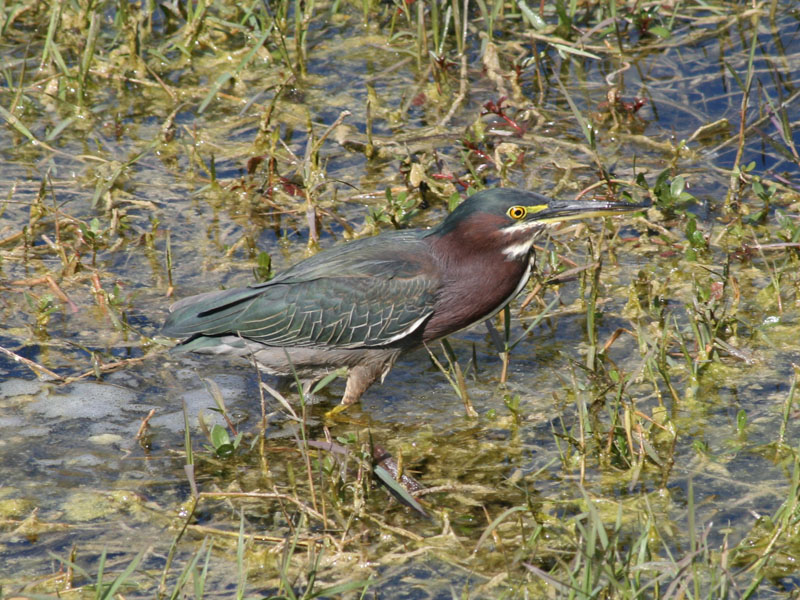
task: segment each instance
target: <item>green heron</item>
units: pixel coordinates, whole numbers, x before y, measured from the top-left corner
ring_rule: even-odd
[[[169,337],[185,338],[173,350],[254,358],[261,369],[272,375],[297,375],[306,390],[331,371],[347,366],[348,373],[342,406],[356,403],[374,380],[383,379],[401,354],[466,328],[497,313],[522,290],[528,279],[534,264],[533,240],[548,226],[568,220],[633,211],[645,206],[612,201],[560,201],[533,192],[497,187],[473,194],[434,228],[393,231],[343,244],[297,263],[268,281],[240,288],[210,292],[182,299],[173,305],[162,332]]]

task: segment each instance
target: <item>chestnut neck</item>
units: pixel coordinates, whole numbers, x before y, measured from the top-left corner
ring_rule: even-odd
[[[501,228],[509,223],[507,218],[486,213],[470,215],[447,227],[432,231],[426,238],[442,274],[441,286],[433,316],[426,325],[423,337],[428,341],[447,335],[489,317],[503,307],[523,286],[530,272],[532,255],[530,250],[511,257],[503,252],[509,248],[518,247],[531,239],[534,233],[529,231],[506,232]]]

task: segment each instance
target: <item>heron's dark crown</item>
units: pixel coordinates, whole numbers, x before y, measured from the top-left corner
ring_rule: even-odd
[[[465,200],[438,226],[430,233],[434,235],[444,235],[457,228],[462,223],[474,217],[484,214],[502,218],[507,225],[513,225],[516,221],[507,214],[510,208],[517,206],[546,206],[553,200],[538,193],[509,188],[495,188],[479,191]]]
[[[454,231],[481,231],[484,235],[489,231],[501,232],[518,240],[535,234],[544,227],[570,220],[613,215],[648,208],[648,203],[635,204],[613,200],[596,200],[586,199],[564,200],[553,199],[535,192],[506,188],[494,188],[475,193],[461,204],[437,227],[430,231],[429,236],[445,236]],[[508,242],[515,245],[516,240]]]

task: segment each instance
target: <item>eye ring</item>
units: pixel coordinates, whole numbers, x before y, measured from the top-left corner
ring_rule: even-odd
[[[527,214],[527,209],[523,206],[516,205],[509,208],[506,214],[511,218],[516,220],[520,220],[524,218]]]

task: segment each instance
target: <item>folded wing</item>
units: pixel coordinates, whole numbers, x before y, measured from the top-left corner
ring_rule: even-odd
[[[396,232],[387,238],[369,238],[343,245],[301,262],[264,284],[204,294],[184,299],[174,305],[163,330],[164,335],[186,338],[187,345],[198,338],[237,335],[269,346],[358,348],[388,345],[414,333],[432,314],[439,282],[425,242],[417,232]]]

